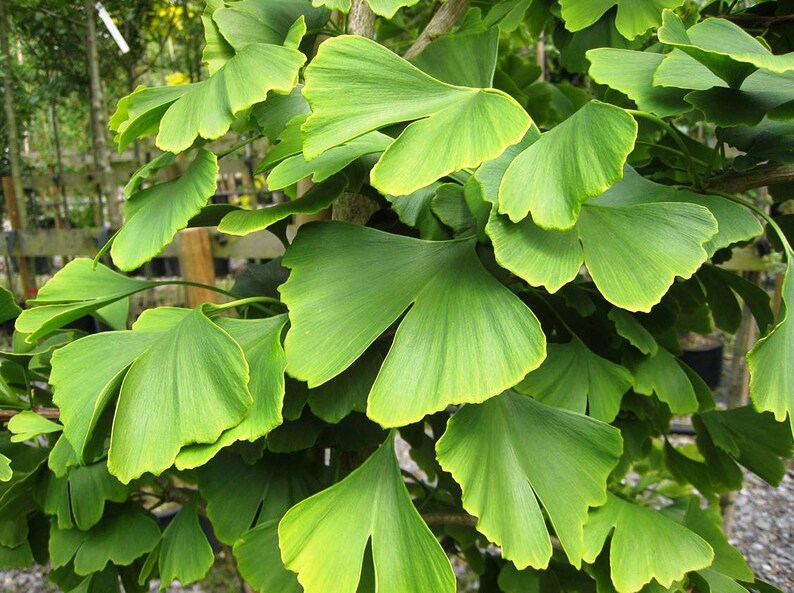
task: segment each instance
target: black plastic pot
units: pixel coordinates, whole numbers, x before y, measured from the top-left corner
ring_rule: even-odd
[[[723,365],[724,344],[720,343],[713,346],[698,349],[684,350],[681,359],[697,373],[711,389],[716,389],[720,383]]]

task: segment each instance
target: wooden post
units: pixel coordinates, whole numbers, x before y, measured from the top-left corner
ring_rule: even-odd
[[[202,227],[185,229],[179,233],[180,246],[179,259],[182,278],[187,281],[214,286],[216,281],[214,269],[209,228]],[[185,288],[186,306],[194,308],[203,303],[218,303],[218,293],[209,289],[187,286]]]
[[[16,199],[12,177],[3,177],[2,182],[3,191],[5,198],[6,206],[11,226],[14,231],[19,231],[24,228]],[[35,276],[31,271],[28,258],[20,256],[17,259],[20,279],[22,286],[24,299],[31,298],[36,294]],[[10,278],[11,270],[9,267],[8,272]]]

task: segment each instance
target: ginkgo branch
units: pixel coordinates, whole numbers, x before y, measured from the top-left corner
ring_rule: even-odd
[[[452,30],[452,29],[468,8],[471,0],[448,0],[438,11],[433,17],[416,40],[407,51],[404,55],[404,59],[409,59],[418,54],[431,42],[440,36]]]
[[[710,180],[708,188],[732,194],[739,193],[766,186],[794,181],[794,166],[774,163],[766,163],[746,171],[735,172]]]

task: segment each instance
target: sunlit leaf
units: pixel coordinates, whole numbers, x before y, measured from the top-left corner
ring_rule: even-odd
[[[529,212],[537,225],[545,229],[567,230],[575,225],[582,203],[601,194],[622,177],[627,156],[633,149],[638,127],[633,118],[622,109],[603,103],[591,101],[567,120],[544,134],[523,152],[516,157],[505,173],[499,191],[499,213],[508,215],[513,222],[523,220]]]
[[[513,385],[540,364],[545,354],[545,340],[536,318],[520,300],[485,271],[475,254],[473,241],[426,242],[345,223],[321,221],[302,228],[282,263],[293,270],[289,280],[280,289],[284,301],[289,307],[292,326],[285,341],[288,372],[313,387],[330,380],[345,369],[410,307],[397,330],[394,342],[369,396],[368,416],[385,426],[401,426],[454,403],[483,401]]]
[[[647,0],[639,3],[632,0],[561,0],[562,15],[567,29],[571,31],[578,31],[595,23],[610,8],[617,6],[616,26],[622,35],[628,39],[632,39],[652,28],[657,26],[662,22],[661,13],[666,8],[674,8],[683,4],[683,0]]]
[[[610,494],[606,505],[591,511],[589,520],[584,529],[585,554],[584,560],[591,563],[595,561],[611,532],[610,561],[612,582],[619,593],[634,593],[654,579],[664,587],[668,587],[675,581],[684,577],[687,572],[708,567],[713,562],[714,552],[711,546],[697,534],[682,526],[655,510],[637,505]]]
[[[395,454],[393,436],[390,436],[368,460],[342,481],[296,505],[282,519],[278,531],[282,557],[287,567],[298,574],[298,579],[306,593],[356,593],[367,546],[371,542],[375,577],[382,593],[406,593],[422,590],[444,593],[452,593],[456,590],[455,577],[446,554],[413,505],[403,482]],[[328,564],[316,562],[322,556]],[[333,572],[326,569],[328,565],[334,566]]]
[[[520,140],[530,123],[529,117],[514,100],[500,91],[453,86],[434,79],[379,44],[361,37],[343,36],[324,42],[306,72],[305,96],[314,110],[303,127],[305,157],[310,161],[329,149],[369,132],[393,123],[413,121],[382,155],[371,174],[371,183],[384,194],[406,195],[458,169],[476,166],[499,155],[506,147]],[[432,159],[423,158],[422,154],[434,154]],[[356,96],[355,102],[347,99]]]
[[[114,262],[121,270],[134,270],[160,253],[171,242],[178,231],[186,227],[190,219],[198,214],[216,190],[216,179],[219,170],[216,156],[211,152],[201,149],[184,173],[176,179],[152,186],[131,195],[124,205],[125,224],[113,240],[111,254]]]
[[[582,526],[587,520],[588,507],[603,504],[606,499],[606,479],[620,457],[622,440],[616,429],[593,419],[536,402],[531,398],[509,391],[483,404],[465,406],[454,415],[437,446],[439,462],[462,486],[464,508],[479,518],[477,528],[502,549],[505,557],[513,561],[518,568],[546,568],[552,553],[551,543],[539,502],[543,507],[571,563],[579,567],[583,552]]]
[[[8,430],[12,433],[11,442],[21,442],[34,439],[40,435],[49,434],[60,432],[63,428],[60,424],[46,418],[32,411],[25,410],[18,413],[11,418],[8,422]]]

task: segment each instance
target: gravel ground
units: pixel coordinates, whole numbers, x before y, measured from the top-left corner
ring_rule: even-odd
[[[737,496],[735,504],[734,524],[730,541],[742,551],[758,577],[774,585],[786,593],[794,593],[794,466],[789,468],[783,481],[777,489],[770,487],[752,474],[746,476],[745,488]]]

